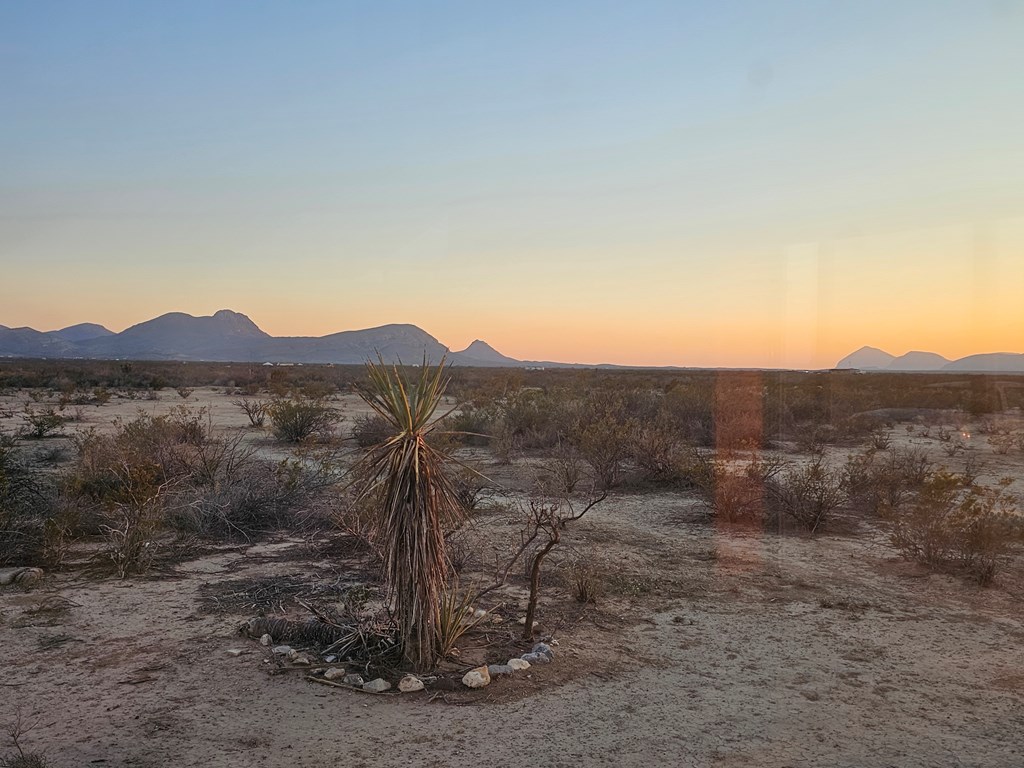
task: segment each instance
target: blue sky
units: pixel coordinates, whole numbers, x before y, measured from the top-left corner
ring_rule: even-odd
[[[849,345],[928,346],[949,355],[1009,346],[1008,326],[1024,327],[1008,288],[1024,288],[1024,225],[1024,6],[1019,2],[906,2],[536,3],[0,2],[0,268],[0,324],[50,327],[88,319],[118,329],[161,312],[237,309],[274,334],[318,334],[390,322],[414,322],[456,348],[478,336],[519,357],[672,364],[827,364]],[[884,321],[863,323],[857,308],[867,295],[884,311]],[[951,322],[948,309],[953,300],[970,305]]]

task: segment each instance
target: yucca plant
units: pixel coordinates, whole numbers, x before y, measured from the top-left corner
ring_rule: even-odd
[[[442,602],[450,569],[444,534],[461,523],[465,513],[444,467],[449,458],[426,440],[441,420],[433,418],[448,383],[444,360],[435,368],[425,360],[414,380],[399,366],[387,366],[378,355],[379,364],[368,363],[369,385],[360,393],[365,402],[393,428],[394,434],[370,450],[365,460],[369,478],[361,495],[372,494],[380,506],[375,538],[383,554],[385,583],[405,659],[415,670],[432,669],[442,654]]]

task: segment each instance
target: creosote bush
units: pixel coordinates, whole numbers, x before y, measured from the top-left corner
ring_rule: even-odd
[[[26,404],[22,417],[25,423],[23,430],[25,435],[33,438],[40,439],[61,431],[68,419],[51,406],[38,410]]]
[[[883,518],[889,531],[891,542],[904,557],[934,568],[950,568],[965,571],[983,585],[990,584],[1011,548],[1020,542],[1022,531],[1021,518],[1016,509],[1018,500],[1005,491],[1006,482],[997,488],[983,487],[966,481],[963,476],[938,470],[927,478],[914,498],[898,505],[883,508]]]
[[[316,438],[328,438],[334,425],[338,420],[338,415],[335,410],[320,400],[302,399],[283,399],[275,401],[268,406],[266,412],[271,421],[273,433],[280,440],[291,443],[300,443]]]
[[[857,511],[874,515],[879,513],[883,508],[890,509],[897,507],[917,494],[934,469],[933,465],[923,450],[916,448],[891,448],[881,452],[871,449],[850,456],[841,471],[841,487],[850,505]]]
[[[251,426],[255,428],[262,428],[265,422],[267,411],[267,403],[259,400],[243,397],[232,401],[233,404],[244,412],[249,420]]]
[[[104,534],[112,548],[147,556],[152,550],[133,546],[140,537],[151,543],[166,530],[182,535],[223,538],[247,538],[287,525],[297,525],[297,510],[310,507],[338,477],[337,461],[329,451],[308,450],[277,462],[258,459],[241,434],[214,435],[203,412],[180,407],[162,417],[142,413],[135,420],[118,422],[111,435],[89,430],[78,437],[78,458],[63,479],[63,494],[78,504],[77,532]],[[132,558],[118,554],[116,560],[129,562]]]
[[[56,490],[52,481],[27,461],[16,439],[8,435],[0,434],[0,565],[51,565],[47,550],[62,525],[61,511],[56,502]]]
[[[395,434],[395,429],[389,421],[378,414],[374,413],[357,416],[353,421],[352,434],[359,448],[370,448],[383,443]]]
[[[813,533],[824,528],[835,511],[843,501],[844,495],[842,491],[840,474],[820,456],[809,463],[790,467],[766,480],[765,485],[766,506],[773,519],[765,522],[770,525],[776,523],[781,529],[784,519],[790,519],[807,532]]]

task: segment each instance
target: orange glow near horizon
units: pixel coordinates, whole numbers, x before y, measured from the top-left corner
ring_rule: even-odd
[[[663,246],[647,257],[659,265],[656,273],[606,252],[537,255],[529,261],[550,263],[549,268],[515,266],[524,262],[474,261],[467,256],[449,256],[453,280],[443,271],[381,274],[366,266],[347,271],[344,265],[330,265],[315,285],[299,270],[241,285],[231,269],[211,267],[201,281],[167,261],[159,270],[120,270],[128,286],[150,281],[162,287],[160,299],[141,289],[117,291],[117,302],[111,302],[109,278],[92,269],[56,286],[39,270],[18,267],[17,290],[3,289],[2,323],[50,330],[79,322],[98,322],[116,331],[171,310],[206,316],[223,307],[245,313],[264,330],[274,336],[316,336],[391,323],[413,323],[456,351],[478,338],[515,359],[634,365],[824,368],[866,344],[898,355],[911,350],[933,351],[951,359],[984,352],[1024,352],[1024,217],[999,220],[986,227],[962,224],[713,255],[705,260],[671,258],[671,246]],[[43,305],[34,298],[48,293],[53,297]]]

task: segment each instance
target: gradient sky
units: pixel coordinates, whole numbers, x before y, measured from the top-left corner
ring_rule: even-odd
[[[479,337],[517,358],[636,364],[822,367],[866,343],[898,354],[917,347],[956,357],[976,352],[1024,351],[1024,3],[1015,1],[686,2],[400,3],[374,2],[61,2],[0,0],[0,324],[51,329],[90,320],[117,330],[167,311],[241,310],[274,335],[315,335],[394,322],[413,322],[456,349]]]

